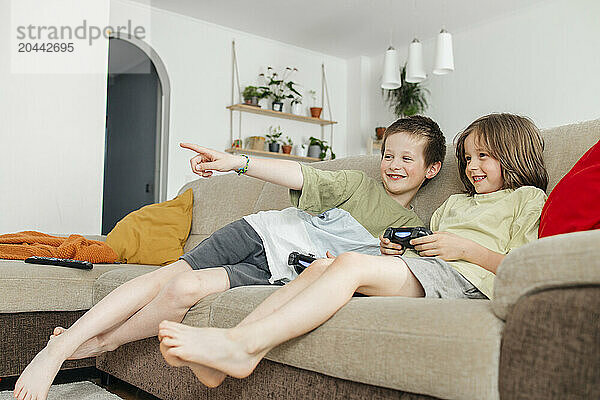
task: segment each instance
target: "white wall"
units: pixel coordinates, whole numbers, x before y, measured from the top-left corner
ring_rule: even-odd
[[[172,96],[168,182],[168,197],[173,196],[183,184],[197,177],[189,171],[189,159],[193,153],[178,147],[178,142],[190,142],[220,150],[229,147],[229,112],[225,107],[231,104],[231,43],[235,38],[241,87],[258,83],[258,74],[270,66],[281,70],[288,65],[300,69],[292,80],[302,84],[302,91],[317,90],[320,100],[321,84],[321,64],[325,63],[333,117],[338,122],[334,131],[334,150],[338,156],[346,155],[346,89],[347,82],[346,61],[341,59],[237,31],[163,10],[153,9],[151,13],[152,34],[149,43],[157,52],[164,62],[171,80]],[[270,125],[279,126],[298,144],[310,136],[320,137],[320,128],[315,125],[280,119],[244,114],[242,137],[267,134]],[[146,11],[145,7],[134,2],[115,1],[111,10],[111,22],[124,21]],[[237,116],[236,112],[234,137],[237,137]],[[330,140],[328,127],[325,131],[326,140]],[[309,106],[308,95],[303,106]]]
[[[0,234],[24,230],[39,230],[47,232],[71,232],[96,233],[100,232],[103,170],[103,154],[106,98],[106,74],[19,74],[11,72],[11,57],[17,52],[10,39],[16,34],[11,28],[11,1],[0,0],[0,204]],[[96,50],[102,64],[101,69],[106,70],[107,60],[107,46],[100,45]],[[39,57],[59,57],[56,55],[44,54]],[[82,53],[76,50],[75,57]]]
[[[0,233],[28,230],[37,230],[45,232],[97,234],[101,231],[106,75],[14,75],[9,72],[9,27],[9,0],[0,0],[0,19],[4,22],[0,28],[0,112],[2,116],[0,174]],[[224,108],[230,104],[231,82],[231,40],[236,40],[241,85],[256,84],[257,75],[268,65],[278,68],[294,66],[300,69],[293,81],[303,84],[303,90],[316,89],[320,94],[321,82],[321,64],[325,63],[334,119],[340,122],[335,128],[334,149],[338,156],[346,156],[346,100],[347,82],[346,61],[267,39],[258,37],[162,10],[152,9],[138,3],[117,0],[111,3],[110,25],[145,19],[150,13],[151,31],[148,41],[165,63],[171,82],[171,112],[168,179],[168,198],[172,197],[185,182],[197,178],[189,170],[190,151],[179,149],[178,142],[187,141],[222,150],[229,146],[229,111]],[[267,133],[269,125],[279,125],[298,143],[310,136],[320,136],[320,128],[316,125],[244,114],[243,137]]]
[[[593,0],[558,0],[539,3],[514,15],[504,17],[458,32],[453,32],[455,67],[454,73],[443,76],[431,75],[435,44],[435,39],[423,41],[425,65],[430,77],[424,84],[431,92],[428,114],[439,123],[449,141],[462,129],[479,116],[494,112],[509,112],[529,116],[540,128],[544,128],[593,119],[600,118],[600,2]],[[395,118],[385,107],[378,89],[370,93],[371,126],[391,121]],[[372,68],[371,82],[376,83],[381,77],[382,57],[370,58]],[[403,47],[399,50],[406,60],[407,48]]]

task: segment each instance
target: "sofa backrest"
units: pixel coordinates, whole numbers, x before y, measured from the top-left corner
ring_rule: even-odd
[[[193,218],[190,236],[184,250],[189,250],[211,233],[225,225],[246,215],[263,210],[282,209],[290,206],[288,190],[282,187],[245,176],[239,177],[233,173],[206,179],[200,179],[188,183],[181,188],[180,193],[191,187],[194,191],[194,201]],[[550,178],[547,193],[551,191],[558,182],[587,150],[600,139],[600,119],[577,124],[567,125],[542,131],[545,143],[544,157]],[[432,214],[450,195],[462,192],[463,187],[458,176],[457,165],[453,146],[449,145],[442,170],[436,178],[418,192],[413,202],[416,213],[428,224]],[[380,180],[379,169],[380,155],[356,156],[310,164],[314,167],[327,170],[352,169],[365,171],[372,178]]]

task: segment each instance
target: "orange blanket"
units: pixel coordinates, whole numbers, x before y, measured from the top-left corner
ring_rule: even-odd
[[[71,235],[67,238],[63,237],[58,237],[34,231],[24,231],[19,233],[0,235],[0,259],[12,259],[23,260],[31,256],[37,256],[63,258],[87,261],[94,263],[114,263],[118,257],[116,253],[104,242],[89,240],[80,235]]]

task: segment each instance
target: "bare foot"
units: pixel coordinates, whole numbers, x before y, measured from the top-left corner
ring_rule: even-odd
[[[168,351],[172,348],[160,343],[160,350],[164,358],[169,365],[177,367],[188,366],[199,380],[208,387],[214,388],[220,385],[226,377],[224,373],[215,369],[197,364],[191,363],[183,360]]]
[[[266,352],[266,350],[260,353],[252,354],[246,351],[246,346],[240,341],[234,340],[226,329],[208,328],[196,328],[169,321],[163,321],[159,326],[159,336],[168,354],[187,362],[217,369],[231,376],[238,378],[247,377],[254,369]]]
[[[98,337],[93,337],[85,342],[75,350],[75,352],[66,359],[70,360],[79,359],[91,357],[95,357],[109,350],[102,346]],[[63,333],[67,330],[63,327],[56,327],[53,332],[53,335],[50,336],[50,341],[57,337]]]
[[[54,341],[51,342],[43,350],[38,353],[21,374],[15,385],[13,394],[16,399],[22,400],[26,399],[45,400],[51,385],[62,364],[66,358],[60,351],[60,346]]]

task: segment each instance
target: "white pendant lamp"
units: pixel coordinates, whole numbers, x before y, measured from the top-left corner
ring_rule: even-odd
[[[409,46],[408,52],[408,56],[405,81],[411,83],[419,83],[425,80],[426,76],[425,70],[423,64],[423,52],[422,45],[419,40],[415,38]]]
[[[384,57],[383,78],[382,77],[381,88],[383,89],[392,90],[397,89],[401,87],[401,82],[399,64],[397,51],[391,45],[387,50]]]
[[[452,35],[444,29],[442,29],[437,38],[436,49],[436,53],[433,74],[440,75],[444,75],[454,71],[454,63],[452,41]]]

